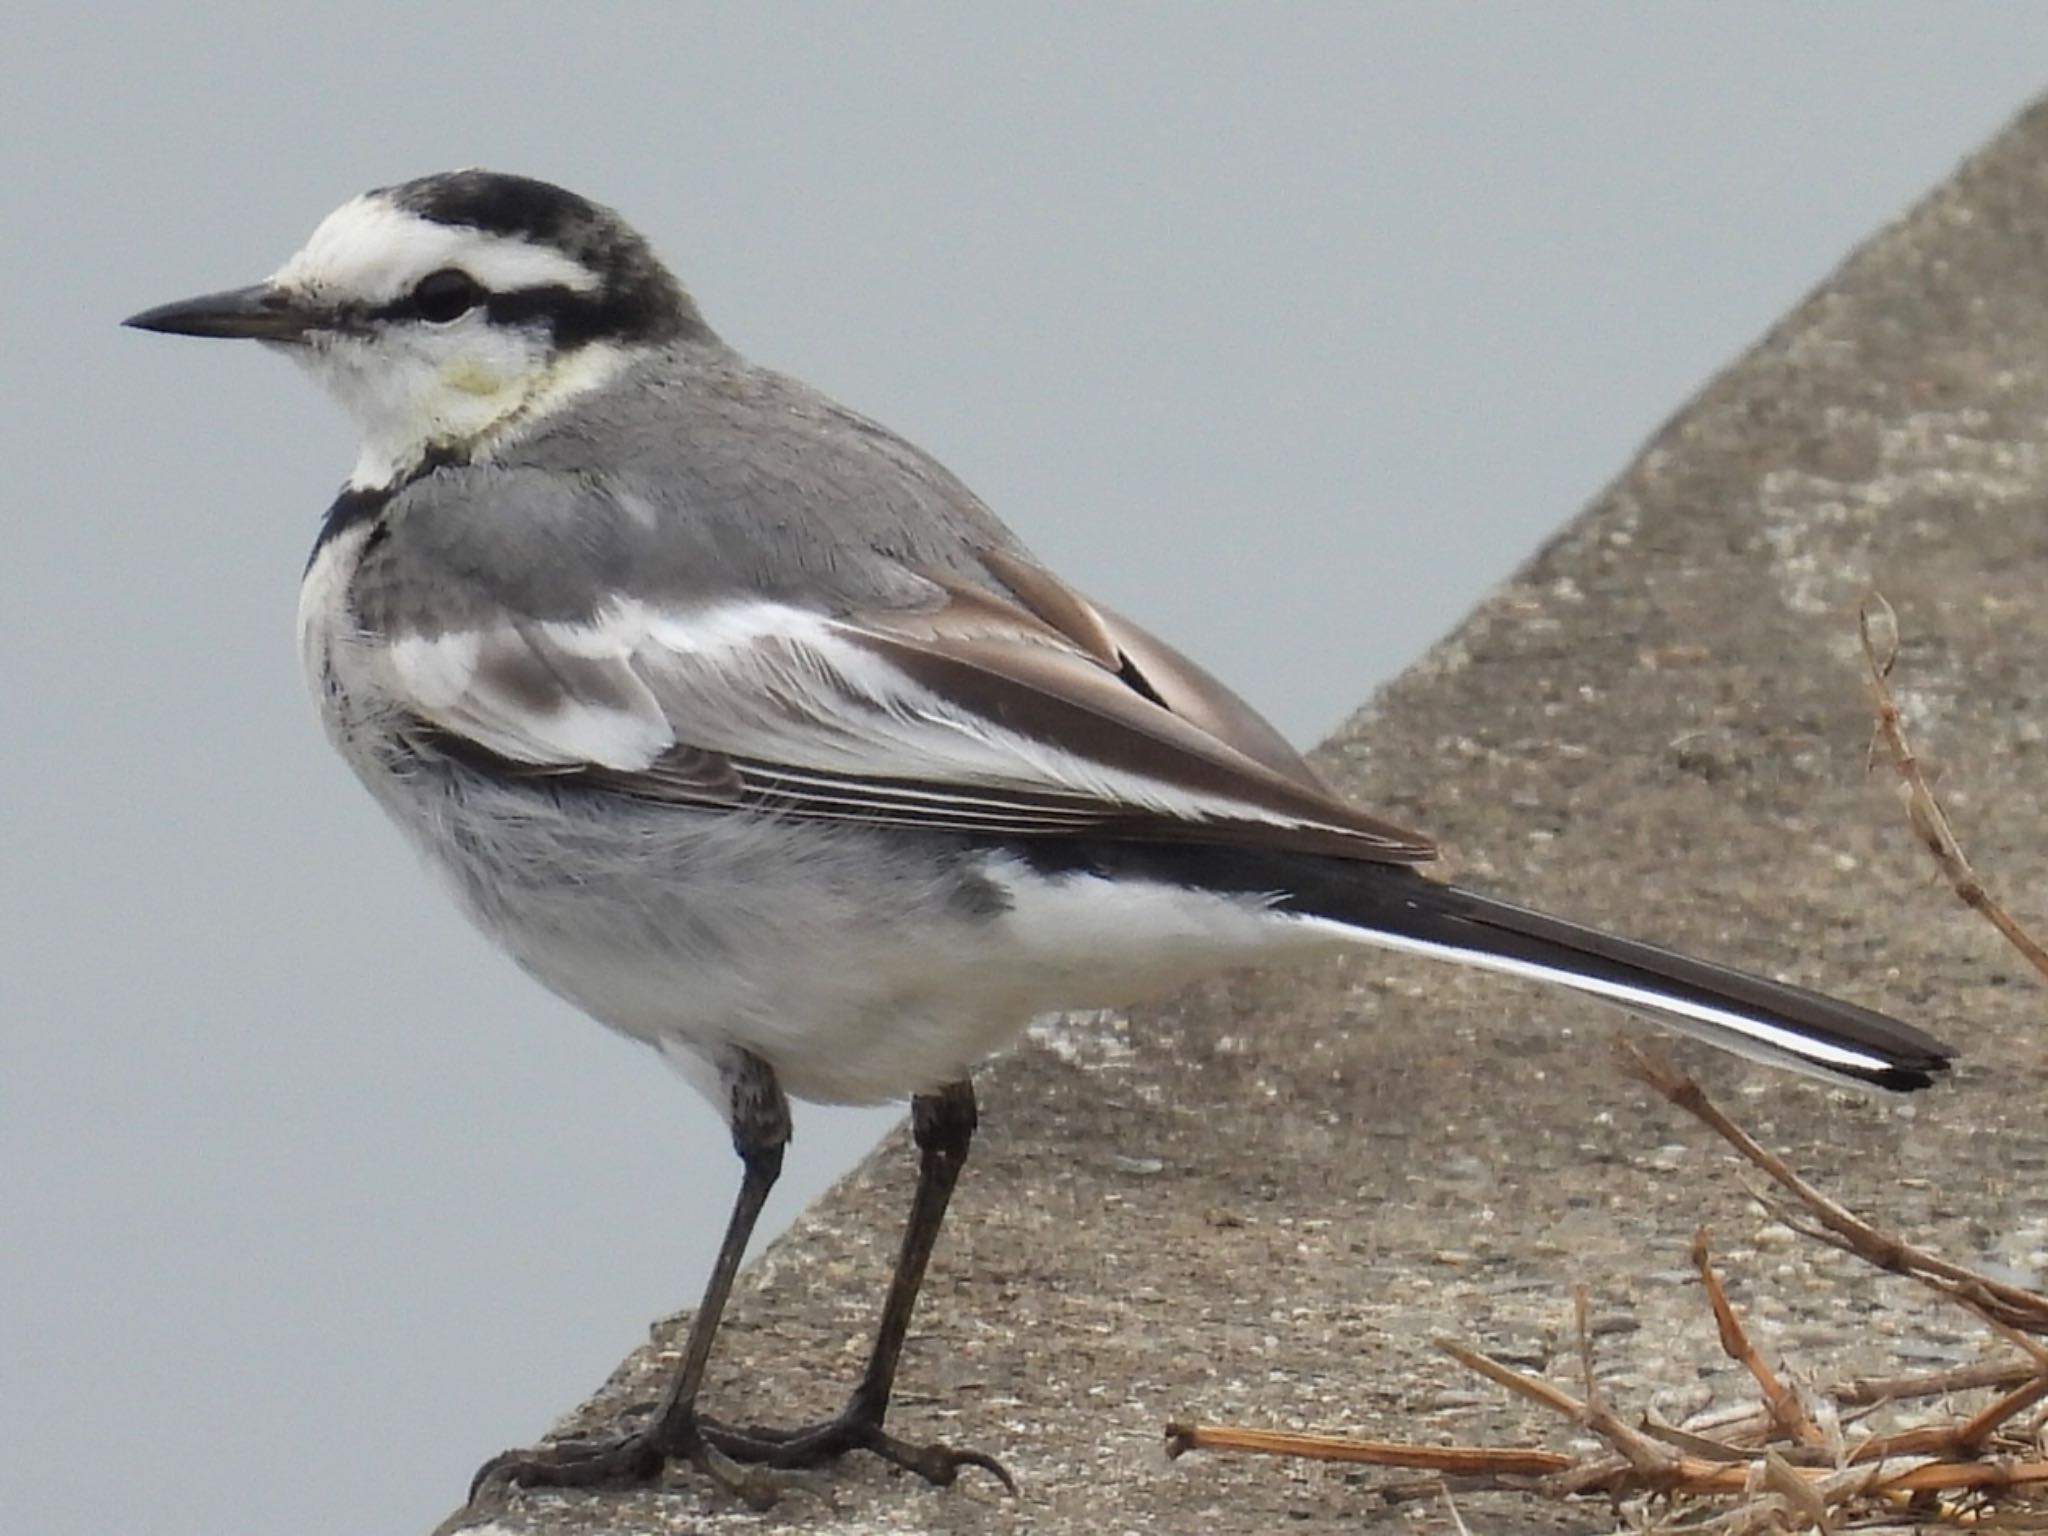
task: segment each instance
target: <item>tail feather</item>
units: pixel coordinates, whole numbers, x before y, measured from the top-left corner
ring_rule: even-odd
[[[1564,985],[1611,1001],[1734,1053],[1827,1078],[1904,1091],[1926,1088],[1947,1069],[1954,1050],[1927,1033],[1866,1007],[1553,917],[1480,894],[1416,878],[1385,882],[1401,892],[1396,900],[1371,899],[1363,912],[1314,911],[1368,940]]]
[[[1085,873],[1162,882],[1221,893],[1260,897],[1273,908],[1340,931],[1343,937],[1549,982],[1598,996],[1737,1054],[1835,1081],[1904,1092],[1927,1087],[1949,1067],[1953,1049],[1924,1032],[1872,1009],[1553,917],[1423,876],[1409,867],[1287,851],[1062,839],[1020,844],[1017,852],[1048,873]]]

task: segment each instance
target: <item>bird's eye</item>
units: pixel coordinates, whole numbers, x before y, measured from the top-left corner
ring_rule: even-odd
[[[419,314],[428,322],[440,324],[454,321],[485,300],[485,289],[465,272],[454,268],[444,268],[429,274],[420,280],[412,291],[411,298]]]

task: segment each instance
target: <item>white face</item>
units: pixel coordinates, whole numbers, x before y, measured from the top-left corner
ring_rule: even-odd
[[[363,448],[350,483],[363,487],[390,483],[435,445],[461,445],[474,456],[485,456],[543,410],[609,377],[626,359],[620,348],[597,341],[558,355],[545,323],[494,324],[481,302],[447,319],[411,314],[377,317],[376,310],[404,301],[430,274],[458,271],[489,295],[558,287],[585,294],[600,286],[597,274],[558,251],[512,238],[434,223],[373,194],[355,198],[324,219],[304,247],[271,276],[271,286],[311,306],[362,319],[279,345],[336,397],[363,433]]]

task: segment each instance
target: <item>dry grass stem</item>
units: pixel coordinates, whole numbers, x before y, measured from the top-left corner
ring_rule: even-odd
[[[1825,1439],[1794,1391],[1787,1387],[1756,1351],[1732,1308],[1710,1259],[1708,1230],[1703,1226],[1696,1228],[1690,1254],[1713,1312],[1723,1352],[1749,1372],[1760,1389],[1766,1412],[1787,1437],[1805,1445],[1820,1446]]]
[[[1436,1446],[1374,1440],[1348,1436],[1175,1423],[1167,1425],[1167,1447],[1170,1457],[1193,1451],[1232,1451],[1336,1462],[1363,1463],[1459,1476],[1537,1477],[1570,1469],[1576,1459],[1566,1454],[1536,1449],[1508,1449],[1474,1446]]]
[[[1910,1244],[1864,1220],[1806,1182],[1779,1155],[1761,1146],[1710,1100],[1694,1081],[1630,1041],[1620,1046],[1632,1074],[1677,1107],[1693,1115],[1795,1200],[1798,1209],[1772,1204],[1773,1214],[1800,1232],[1852,1254],[1881,1269],[1917,1280],[1988,1320],[2023,1334],[2048,1335],[2048,1297],[1999,1281]]]
[[[1959,899],[1982,915],[2044,978],[2048,978],[2048,951],[1988,891],[1962,851],[1946,815],[1931,790],[1905,732],[1902,717],[1888,682],[1898,655],[1898,621],[1890,603],[1874,591],[1858,607],[1858,625],[1866,666],[1865,682],[1876,718],[1872,748],[1873,759],[1877,742],[1882,741],[1906,792],[1909,819],[1916,835],[1931,853]],[[1872,608],[1880,609],[1885,635],[1881,647],[1873,632]]]
[[[1454,1340],[1436,1341],[1452,1359],[1524,1401],[1597,1437],[1599,1449],[1571,1454],[1529,1446],[1433,1445],[1209,1425],[1169,1425],[1169,1451],[1230,1451],[1433,1471],[1444,1483],[1382,1490],[1412,1496],[1442,1487],[1517,1490],[1549,1497],[1736,1501],[1686,1528],[1733,1536],[1780,1532],[1967,1525],[1976,1529],[2048,1529],[2048,1464],[2027,1412],[2048,1401],[2048,1347],[2031,1335],[2048,1334],[2048,1299],[1942,1259],[1857,1216],[1806,1183],[1779,1157],[1754,1141],[1693,1082],[1665,1063],[1629,1047],[1633,1073],[1710,1128],[1791,1197],[1786,1212],[1807,1233],[1888,1272],[1911,1276],[1986,1323],[2022,1352],[2019,1358],[1911,1375],[1857,1379],[1801,1394],[1766,1361],[1730,1302],[1701,1227],[1690,1252],[1724,1355],[1741,1365],[1755,1385],[1758,1404],[1700,1414],[1677,1426],[1648,1415],[1630,1423],[1610,1405],[1596,1383],[1584,1286],[1573,1297],[1581,1396]],[[1910,1402],[1928,1402],[1931,1422],[1886,1434],[1857,1427],[1874,1408]],[[1948,1406],[1957,1393],[1996,1391],[1997,1395],[1972,1412]]]

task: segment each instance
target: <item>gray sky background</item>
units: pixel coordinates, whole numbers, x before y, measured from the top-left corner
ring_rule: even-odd
[[[533,1437],[701,1280],[735,1175],[716,1120],[651,1060],[534,989],[460,924],[321,741],[295,671],[294,585],[318,516],[354,452],[339,414],[274,357],[117,331],[128,311],[267,273],[335,202],[367,186],[469,162],[545,175],[622,208],[682,270],[715,325],[756,356],[810,377],[935,450],[1068,575],[1198,654],[1304,742],[1322,735],[1595,492],[1658,422],[1870,232],[2048,82],[2048,12],[1944,5],[1422,7],[446,5],[88,7],[32,1],[11,11],[0,98],[7,539],[0,563],[0,1406],[0,1525],[29,1534],[426,1531],[486,1454]],[[804,1112],[778,1221],[843,1166],[884,1119]]]

